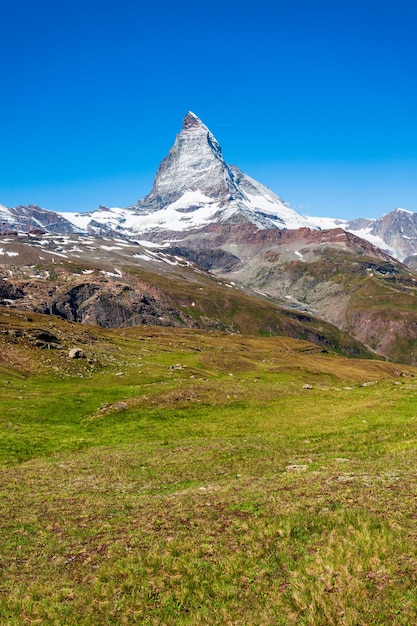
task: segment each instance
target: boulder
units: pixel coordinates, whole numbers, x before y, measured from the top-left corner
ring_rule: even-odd
[[[71,348],[68,354],[69,358],[74,359],[86,358],[84,353],[82,349],[80,348]]]

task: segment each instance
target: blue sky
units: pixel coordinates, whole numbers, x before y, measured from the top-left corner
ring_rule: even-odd
[[[188,109],[197,114],[219,140],[226,160],[272,189],[300,213],[343,217],[378,216],[398,206],[417,212],[417,36],[417,3],[413,0],[358,1],[312,0],[259,0],[251,5],[232,0],[158,2],[93,0],[27,1],[4,2],[0,12],[1,95],[0,100],[0,203],[9,206],[34,203],[52,210],[93,210],[99,205],[128,206],[150,191],[157,166],[171,146]]]

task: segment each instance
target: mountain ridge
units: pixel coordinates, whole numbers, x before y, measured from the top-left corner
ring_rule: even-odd
[[[340,227],[370,242],[401,261],[407,259],[414,264],[417,251],[417,214],[404,209],[396,209],[378,218],[359,218],[352,220],[324,217],[301,216],[271,190],[242,172],[237,166],[226,164],[220,144],[205,124],[190,110],[184,118],[181,130],[168,154],[160,163],[151,192],[135,204],[125,208],[100,206],[97,210],[85,213],[49,211],[35,205],[10,208],[0,205],[0,233],[6,234],[17,231],[27,232],[38,229],[62,234],[75,233],[102,236],[116,236],[132,239],[143,238],[144,234],[151,239],[162,231],[173,232],[185,232],[198,228],[203,228],[212,223],[253,223],[258,229],[277,228],[295,229],[303,227],[326,230]]]

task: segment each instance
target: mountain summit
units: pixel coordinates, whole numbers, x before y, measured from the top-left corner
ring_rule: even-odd
[[[193,112],[188,112],[184,118],[182,128],[168,154],[160,164],[151,193],[135,205],[138,216],[163,210],[166,214],[165,228],[176,230],[184,230],[205,225],[208,221],[226,223],[251,223],[260,228],[276,227],[287,228],[296,228],[307,225],[305,220],[284,204],[278,196],[248,177],[234,166],[230,166],[225,162],[220,145],[212,133]],[[172,210],[178,215],[173,217]]]
[[[214,201],[225,204],[235,197],[243,200],[243,195],[236,184],[232,172],[224,160],[220,145],[210,131],[193,112],[188,112],[184,119],[181,132],[177,135],[174,145],[160,164],[151,193],[137,204],[138,209],[156,211],[183,198],[184,208],[190,208],[190,201],[196,201],[196,207]]]
[[[169,153],[160,163],[151,192],[136,204],[124,209],[103,207],[89,214],[65,213],[65,217],[77,227],[93,234],[120,235],[133,238],[150,238],[153,234],[182,232],[202,228],[210,224],[252,224],[258,228],[298,228],[310,225],[307,218],[303,218],[290,208],[274,193],[233,166],[226,163],[219,143],[209,129],[191,110],[185,115],[182,126]]]

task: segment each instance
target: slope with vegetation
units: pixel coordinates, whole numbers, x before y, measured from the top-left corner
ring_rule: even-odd
[[[67,320],[109,327],[124,327],[150,325],[222,330],[232,332],[272,335],[283,335],[308,340],[324,347],[355,356],[370,357],[372,353],[345,332],[312,314],[283,307],[253,292],[248,293],[226,279],[218,278],[180,256],[165,249],[148,249],[133,242],[110,241],[97,238],[72,237],[68,238],[47,237],[40,235],[23,242],[21,238],[8,238],[7,250],[10,255],[0,267],[0,297],[10,309],[23,309],[29,312],[44,313]]]
[[[417,369],[376,360],[357,360],[322,351],[318,346],[291,338],[241,335],[181,328],[145,327],[115,330],[74,324],[64,320],[9,310],[2,310],[0,425],[2,434],[0,488],[2,564],[0,622],[13,626],[24,624],[254,624],[411,624],[417,621],[415,499]],[[79,358],[70,358],[70,348],[82,349]]]

